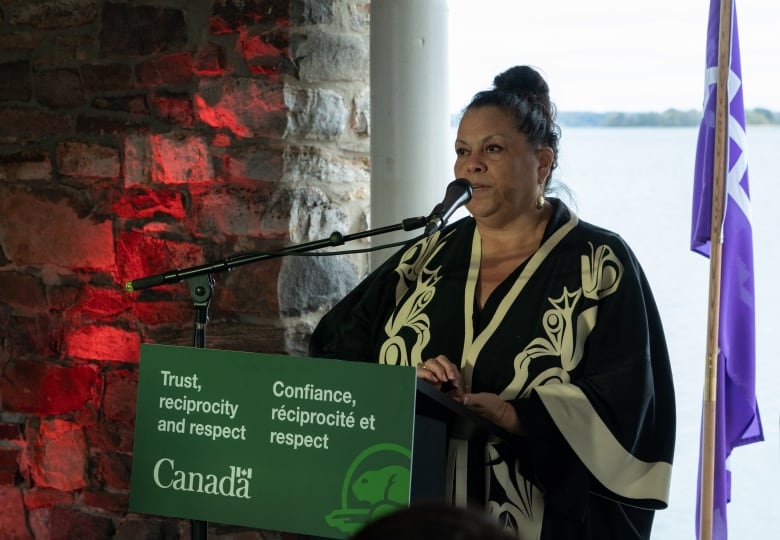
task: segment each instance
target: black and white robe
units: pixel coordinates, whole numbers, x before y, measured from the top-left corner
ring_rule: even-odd
[[[322,319],[311,338],[311,356],[412,366],[442,353],[461,367],[462,379],[472,392],[493,392],[513,404],[527,435],[512,443],[475,441],[459,451],[463,472],[455,484],[462,503],[478,504],[526,540],[565,539],[623,540],[649,538],[654,511],[667,506],[675,432],[675,407],[672,377],[661,321],[647,280],[634,254],[619,235],[579,220],[561,201],[550,199],[555,209],[538,250],[498,286],[480,311],[475,300],[481,253],[480,235],[472,218],[464,218],[429,237],[409,244],[374,271]]]

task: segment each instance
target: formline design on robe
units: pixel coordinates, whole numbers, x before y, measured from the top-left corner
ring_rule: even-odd
[[[588,242],[584,253],[580,255],[579,286],[572,290],[573,283],[560,283],[558,292],[545,297],[549,307],[540,315],[543,334],[532,338],[517,352],[513,352],[514,377],[496,394],[509,401],[528,397],[536,389],[551,417],[572,448],[603,485],[620,496],[646,498],[645,478],[650,478],[651,489],[662,493],[664,480],[668,483],[668,463],[640,463],[626,450],[605,425],[588,399],[576,385],[571,383],[571,373],[581,364],[588,338],[596,326],[599,302],[619,290],[625,267],[610,245]],[[416,366],[422,362],[426,345],[430,342],[430,321],[425,311],[437,293],[437,285],[445,276],[435,257],[445,248],[455,230],[442,235],[438,232],[411,245],[402,255],[395,272],[398,276],[395,293],[395,307],[384,327],[386,338],[381,347],[379,363]],[[507,528],[520,531],[528,538],[540,538],[544,513],[544,499],[539,488],[523,476],[516,458],[501,451],[501,444],[489,443],[483,448],[486,468],[487,508]],[[545,259],[578,224],[578,217],[572,212],[568,221],[550,235],[524,266],[489,321],[476,333],[472,323],[476,285],[481,257],[481,242],[478,229],[473,230],[472,247],[464,303],[466,309],[463,354],[460,360],[464,385],[470,387],[472,373],[483,348],[509,311],[526,285]],[[455,487],[455,501],[465,502],[465,467],[468,457],[467,444],[458,448]],[[614,458],[627,465],[628,474],[613,475],[605,464]],[[583,442],[583,428],[597,434],[601,450],[594,450],[593,440]],[[621,491],[625,485],[638,486],[638,492]],[[568,407],[582,408],[574,414],[560,412]],[[603,456],[593,455],[603,449]]]

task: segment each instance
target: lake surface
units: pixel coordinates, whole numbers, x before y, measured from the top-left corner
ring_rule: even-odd
[[[696,494],[706,338],[709,260],[689,250],[694,159],[698,129],[692,128],[563,128],[557,177],[571,190],[580,218],[619,232],[635,251],[648,276],[662,315],[674,371],[678,411],[678,428],[670,507],[657,513],[653,537],[660,540],[690,540],[695,538]],[[778,439],[780,412],[780,357],[773,339],[780,329],[774,306],[780,304],[780,288],[773,286],[774,273],[780,269],[777,215],[780,193],[780,127],[748,127],[748,160],[752,213],[756,299],[757,395],[766,441],[735,449],[731,457],[732,501],[728,506],[729,531],[731,540],[777,538],[777,526],[775,490],[780,483],[780,445]]]

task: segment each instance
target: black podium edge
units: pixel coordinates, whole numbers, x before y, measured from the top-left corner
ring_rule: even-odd
[[[416,402],[415,413],[447,423],[449,438],[468,440],[477,437],[495,437],[503,441],[510,441],[517,437],[461,404],[426,381],[418,379],[416,386]]]

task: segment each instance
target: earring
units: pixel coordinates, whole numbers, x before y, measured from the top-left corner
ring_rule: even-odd
[[[536,209],[540,210],[544,207],[545,201],[544,194],[540,193],[535,205]]]

